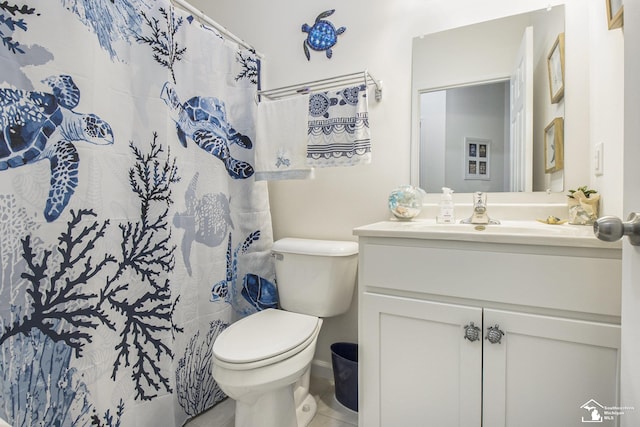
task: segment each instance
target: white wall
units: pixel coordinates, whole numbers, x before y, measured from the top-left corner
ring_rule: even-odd
[[[565,141],[566,189],[591,183],[603,192],[604,212],[621,215],[622,89],[619,36],[607,31],[603,0],[530,0],[526,1],[500,0],[353,0],[346,2],[319,0],[313,3],[290,0],[191,0],[192,4],[266,55],[263,65],[263,87],[267,89],[367,69],[385,84],[382,102],[370,102],[370,120],[374,158],[370,165],[351,168],[332,168],[317,170],[316,180],[277,182],[269,184],[271,206],[275,238],[289,236],[355,240],[351,231],[354,227],[388,218],[387,197],[391,190],[410,181],[411,91],[411,50],[413,37],[420,35],[560,4],[566,4],[566,61],[585,64],[577,69],[567,70],[566,108],[584,119],[567,121],[565,130],[572,139]],[[312,23],[318,13],[333,8],[337,10],[330,19],[335,25],[348,27],[333,50],[333,59],[327,59],[322,52],[311,51],[311,61],[304,57],[302,23]],[[316,357],[330,364],[329,343],[340,340],[357,341],[357,315],[355,299],[350,312],[342,316],[325,320]],[[590,134],[605,139],[605,175],[596,180],[590,170],[592,144]],[[587,44],[590,38],[603,38],[590,62]],[[589,96],[588,87],[591,74],[603,78]],[[469,202],[464,195],[456,194],[456,202]],[[595,14],[590,21],[599,29],[588,28],[590,13]]]
[[[590,15],[590,26],[592,30],[589,36],[593,52],[590,57],[590,69],[592,85],[588,102],[591,110],[591,121],[589,130],[592,150],[595,144],[603,142],[604,150],[604,175],[597,177],[592,175],[591,182],[593,187],[598,189],[602,195],[603,203],[603,214],[623,217],[622,204],[623,168],[623,137],[624,111],[622,101],[625,95],[624,68],[620,60],[624,55],[624,34],[622,29],[608,30],[606,25],[602,25],[603,15],[606,23],[606,1],[589,1]],[[625,219],[628,212],[624,212]]]

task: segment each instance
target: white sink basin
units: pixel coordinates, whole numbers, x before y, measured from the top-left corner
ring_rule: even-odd
[[[381,222],[354,229],[355,235],[362,235],[386,237],[402,237],[426,239],[467,241],[478,242],[510,243],[540,245],[594,247],[621,248],[620,242],[609,243],[598,240],[594,235],[592,226],[572,225],[568,224],[554,225],[542,223],[534,220],[528,221],[502,220],[500,224],[492,225],[456,224],[437,224],[434,220],[424,219],[409,221],[397,221],[393,220]]]

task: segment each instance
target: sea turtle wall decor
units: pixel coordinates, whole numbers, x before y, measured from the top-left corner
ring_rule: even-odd
[[[318,15],[313,25],[303,24],[301,28],[302,32],[307,33],[307,38],[304,40],[303,45],[304,52],[308,60],[310,60],[310,53],[309,48],[318,51],[325,51],[327,58],[332,58],[332,48],[337,42],[337,37],[346,31],[346,27],[335,28],[333,24],[325,19],[330,16],[335,12],[335,9],[331,9],[323,12]]]
[[[48,159],[51,169],[50,188],[44,211],[45,219],[49,222],[56,220],[67,205],[78,184],[78,174],[79,156],[73,142],[86,142],[98,145],[114,144],[113,132],[109,124],[94,114],[83,114],[72,111],[80,101],[80,91],[69,75],[47,77],[43,82],[49,85],[53,93],[5,88],[0,88],[0,171],[19,167]]]
[[[238,160],[231,156],[229,145],[235,144],[244,149],[252,149],[252,142],[250,138],[236,131],[227,120],[225,105],[223,101],[213,97],[194,96],[182,104],[174,86],[171,82],[166,82],[161,91],[161,97],[168,106],[171,118],[175,121],[178,138],[183,147],[187,146],[187,136],[191,139],[201,148],[210,153],[223,162],[230,177],[236,179],[245,179],[251,177],[254,172],[252,165],[244,161]]]

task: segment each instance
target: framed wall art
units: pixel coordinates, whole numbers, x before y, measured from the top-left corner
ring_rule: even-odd
[[[490,156],[491,140],[471,137],[465,137],[465,163],[464,165],[465,171],[464,180],[490,180]]]
[[[562,170],[564,166],[563,162],[564,152],[563,145],[564,121],[562,117],[557,117],[545,128],[544,137],[544,148],[545,170],[546,173],[556,172]]]
[[[564,97],[565,73],[565,52],[564,33],[560,33],[556,39],[548,55],[547,60],[549,79],[550,94],[552,103],[557,103]]]
[[[606,8],[607,12],[608,26],[609,30],[623,27],[623,0],[606,0]]]

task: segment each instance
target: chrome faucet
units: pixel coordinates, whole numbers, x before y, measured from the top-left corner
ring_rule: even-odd
[[[487,212],[486,193],[480,192],[475,192],[473,195],[473,210],[472,214],[469,218],[461,220],[461,223],[466,224],[500,224],[499,220],[492,219],[488,216]]]

